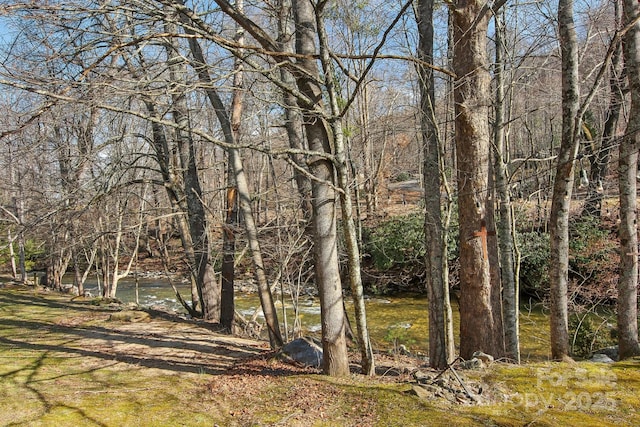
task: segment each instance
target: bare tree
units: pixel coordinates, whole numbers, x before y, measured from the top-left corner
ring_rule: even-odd
[[[453,16],[453,70],[457,76],[454,87],[454,96],[456,113],[455,128],[460,236],[460,315],[460,355],[464,358],[470,358],[475,351],[483,351],[501,356],[503,351],[498,343],[503,339],[499,334],[502,325],[496,323],[497,318],[493,304],[497,290],[492,287],[487,238],[492,233],[489,210],[493,208],[489,182],[490,138],[488,122],[488,107],[490,103],[490,82],[486,46],[489,15],[484,2],[473,0],[465,0],[449,7]]]
[[[638,269],[637,202],[637,190],[638,150],[640,146],[640,21],[640,6],[637,1],[623,0],[623,21],[629,29],[624,38],[624,54],[631,95],[631,103],[625,136],[620,144],[618,173],[620,198],[620,224],[619,229],[621,261],[618,289],[618,338],[620,358],[626,358],[640,354],[640,346],[638,340],[638,314],[637,303]]]
[[[337,182],[340,189],[339,196],[344,230],[344,237],[348,260],[348,279],[354,302],[358,341],[361,353],[361,366],[365,375],[375,375],[375,365],[373,351],[369,337],[360,265],[360,257],[359,242],[352,202],[351,188],[349,182],[349,167],[345,139],[342,125],[341,110],[338,104],[339,93],[334,83],[333,77],[335,73],[330,57],[327,32],[322,19],[317,17],[321,62],[323,67],[325,87],[328,93],[331,114],[330,123],[333,139],[335,158],[334,166],[336,171]],[[323,7],[317,9],[316,13],[321,17],[326,3],[322,3]],[[345,315],[345,323],[347,323],[346,314]]]
[[[192,64],[197,73],[209,101],[216,114],[224,135],[230,167],[238,193],[239,203],[243,216],[255,271],[254,272],[257,281],[260,300],[267,325],[270,341],[272,348],[282,347],[283,342],[273,299],[267,278],[257,233],[257,228],[253,215],[249,187],[240,153],[236,146],[242,108],[241,93],[236,91],[233,98],[231,115],[225,108],[221,97],[213,84],[209,75],[203,52],[201,47],[196,39],[190,37],[189,42],[190,50],[194,60]],[[197,18],[193,12],[188,9],[180,2],[176,2],[181,21],[187,34],[194,35],[192,24],[203,25]],[[236,80],[237,89],[241,86],[241,80]],[[238,74],[242,70],[236,69],[236,79],[239,79]]]
[[[569,360],[568,317],[568,296],[569,240],[569,211],[574,179],[574,166],[579,146],[577,134],[582,120],[578,117],[579,103],[578,49],[574,18],[574,0],[560,0],[558,4],[558,21],[562,62],[562,136],[557,161],[549,223],[550,231],[550,252],[551,256],[549,272],[550,278],[550,302],[551,306],[550,323],[551,347],[553,360]]]
[[[515,255],[516,251],[514,238],[515,228],[509,182],[507,142],[505,136],[505,113],[506,101],[504,76],[505,72],[505,28],[503,20],[503,12],[499,11],[494,15],[495,29],[495,57],[494,76],[496,92],[495,97],[494,142],[494,164],[495,182],[499,217],[496,223],[499,248],[502,294],[502,301],[504,313],[505,355],[516,363],[520,363],[519,334],[519,290]]]
[[[618,125],[624,102],[623,86],[624,80],[624,61],[621,41],[615,44],[615,49],[609,67],[609,103],[606,118],[602,132],[600,145],[589,144],[589,159],[590,165],[588,194],[581,214],[599,217],[602,211],[603,183],[606,177],[612,150],[617,142],[618,134]],[[619,0],[613,1],[615,18],[615,31],[620,27],[622,19],[622,9]]]
[[[436,121],[434,79],[433,71],[430,67],[419,66],[421,101],[422,140],[424,155],[424,165],[423,169],[425,194],[425,245],[427,249],[426,262],[426,281],[429,304],[429,365],[436,369],[444,369],[452,362],[455,355],[451,306],[449,299],[449,291],[446,235],[442,218],[442,202],[441,189],[445,180],[441,154],[441,144],[438,134],[438,126]],[[420,0],[417,4],[416,15],[420,40],[418,54],[418,58],[428,64],[433,63],[433,14],[434,2],[430,0]]]

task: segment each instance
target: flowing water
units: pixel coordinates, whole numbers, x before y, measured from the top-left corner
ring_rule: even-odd
[[[428,354],[428,302],[425,296],[404,295],[389,297],[371,297],[366,300],[367,320],[373,346],[376,350],[392,351],[402,345],[413,353]],[[139,279],[137,286],[134,280],[127,278],[118,284],[117,297],[124,302],[137,302],[144,307],[152,307],[184,313],[186,312],[177,301],[174,291],[166,280],[161,278],[149,278]],[[539,305],[525,303],[521,308],[520,324],[522,360],[547,360],[549,352],[549,337],[548,314],[542,311]],[[285,295],[284,311],[281,297],[276,294],[279,321],[291,338],[294,330],[300,333],[313,335],[320,333],[320,309],[318,299],[310,296],[304,296],[299,299],[296,314],[295,305],[289,296]],[[258,295],[254,293],[236,293],[236,310],[249,319],[254,315],[258,321],[263,320]],[[181,283],[176,285],[184,299],[190,300],[189,284]],[[457,343],[457,333],[459,326],[458,306],[454,302],[453,307],[454,328]],[[97,283],[89,281],[84,287],[94,295],[99,295]],[[353,313],[351,300],[347,297],[347,312]]]

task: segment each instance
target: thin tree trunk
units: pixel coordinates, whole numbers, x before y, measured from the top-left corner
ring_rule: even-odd
[[[588,192],[583,209],[582,214],[596,217],[600,217],[602,212],[603,184],[607,174],[611,152],[617,141],[617,134],[618,124],[624,102],[623,84],[624,64],[622,48],[622,43],[618,43],[611,60],[609,82],[609,107],[602,134],[602,141],[598,150],[593,150],[589,158],[590,162],[590,171]],[[622,20],[622,9],[620,5],[620,0],[614,0],[615,20],[616,29],[620,28],[620,24]]]
[[[203,52],[197,40],[190,37],[189,44],[194,60],[193,66],[197,73],[200,80],[204,85],[205,92],[215,112],[223,131],[225,141],[229,146],[228,150],[229,161],[234,173],[237,187],[240,207],[244,220],[250,249],[254,266],[259,295],[269,334],[271,348],[280,348],[283,343],[274,302],[267,279],[251,205],[250,192],[240,154],[237,149],[232,147],[236,144],[230,116],[226,110],[222,101],[214,87],[207,70]],[[187,34],[193,35],[193,31],[188,28],[189,16],[181,13],[180,18],[185,25],[184,29]]]
[[[638,163],[638,150],[640,146],[640,23],[636,22],[624,37],[624,52],[631,95],[631,106],[625,136],[619,147],[619,165],[620,217],[621,221],[619,228],[621,258],[620,275],[618,286],[618,338],[620,359],[628,358],[640,354],[640,346],[638,340],[638,311],[637,306],[638,266],[637,207],[637,185],[636,178]],[[623,0],[623,8],[624,22],[629,23],[640,15],[640,4],[634,0]]]
[[[495,83],[496,89],[494,130],[495,170],[496,188],[499,218],[497,225],[497,233],[499,244],[502,292],[505,346],[506,356],[516,363],[520,363],[519,336],[519,289],[517,280],[514,255],[515,249],[514,237],[512,233],[513,221],[507,164],[507,151],[504,128],[505,124],[505,105],[504,76],[505,67],[504,60],[505,42],[503,37],[505,30],[502,20],[502,12],[495,15],[496,38],[495,49],[496,53],[495,70]]]
[[[199,287],[202,305],[203,319],[216,323],[220,322],[221,306],[221,284],[216,280],[215,273],[209,259],[209,244],[206,215],[203,204],[202,191],[198,174],[195,146],[191,133],[186,100],[186,96],[183,90],[185,67],[177,45],[173,39],[166,44],[171,84],[172,108],[173,117],[176,124],[176,137],[178,144],[178,149],[183,169],[183,174],[190,232],[193,244],[195,257],[195,266],[197,273],[197,283]],[[168,33],[177,33],[177,25],[167,22]]]
[[[445,233],[442,218],[441,182],[443,171],[441,167],[440,144],[434,106],[434,77],[432,68],[419,67],[421,98],[421,111],[422,139],[424,158],[423,175],[425,194],[425,242],[427,251],[426,256],[426,283],[429,305],[429,363],[433,369],[444,369],[452,362],[455,355],[451,319],[451,308],[449,300],[449,283],[448,283]],[[420,39],[418,57],[429,64],[433,62],[433,0],[419,0],[417,9],[418,29]]]
[[[568,225],[570,204],[573,188],[574,166],[579,144],[576,133],[580,123],[578,116],[579,104],[578,54],[577,40],[573,15],[573,0],[559,0],[558,9],[558,20],[562,58],[562,137],[557,159],[556,176],[554,181],[552,203],[549,222],[550,232],[550,302],[551,306],[550,321],[551,351],[553,360],[569,360],[568,307],[569,229]]]
[[[235,236],[238,225],[237,190],[237,185],[230,161],[227,172],[226,208],[225,223],[223,227],[223,238],[221,276],[222,283],[221,294],[221,326],[231,332],[233,328],[235,305],[234,279],[235,275],[235,253],[236,249]]]
[[[7,232],[8,234],[8,242],[10,261],[12,274],[12,278],[17,281],[17,270],[15,258],[14,244],[14,240],[11,233],[11,229],[9,228]]]
[[[331,126],[335,152],[335,164],[338,186],[343,191],[339,193],[344,231],[344,237],[348,260],[348,277],[354,303],[357,335],[361,356],[362,373],[366,375],[375,375],[375,362],[368,331],[360,264],[361,258],[358,243],[358,232],[353,214],[352,197],[349,182],[349,168],[344,137],[341,120],[339,116],[338,95],[332,77],[334,75],[327,44],[328,40],[324,27],[321,23],[318,29],[321,57],[325,75],[325,79],[332,115]],[[345,314],[346,328],[348,329],[348,319]]]
[[[237,184],[230,153],[228,153],[227,183],[226,204],[226,214],[223,239],[222,284],[221,325],[231,332],[233,328],[233,323],[235,311],[234,290],[235,262],[235,253],[236,247],[235,236],[238,225],[237,192]],[[243,83],[243,63],[236,57],[234,68],[232,105],[230,118],[234,141],[238,141],[243,107],[242,87]],[[236,33],[234,40],[241,46],[244,42],[244,30],[236,23]],[[244,7],[244,0],[236,0],[236,6],[241,13]]]
[[[496,229],[496,187],[494,166],[495,160],[494,150],[490,150],[489,167],[489,186],[487,204],[485,210],[486,224],[487,222],[486,239],[487,249],[490,272],[492,314],[494,327],[494,347],[492,355],[496,358],[503,358],[505,355],[505,342],[502,299],[502,284],[500,258],[499,244]]]

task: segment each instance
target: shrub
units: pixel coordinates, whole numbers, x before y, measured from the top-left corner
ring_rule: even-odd
[[[521,255],[520,276],[520,286],[523,293],[534,296],[540,299],[549,292],[549,277],[548,273],[549,261],[549,236],[547,233],[535,232],[518,233],[518,243]]]
[[[25,240],[25,266],[27,271],[33,270],[37,264],[41,262],[44,255],[43,245],[33,240]],[[0,252],[0,263],[4,268],[8,269],[11,261],[8,247],[4,247]],[[16,265],[18,262],[18,250],[17,243],[14,243],[14,247],[16,259]]]
[[[380,224],[374,228],[365,230],[365,251],[369,253],[376,268],[382,270],[414,264],[424,265],[425,248],[424,241],[424,220],[421,214],[412,214],[391,219]]]
[[[569,332],[571,343],[571,351],[574,356],[582,358],[590,357],[593,351],[610,346],[615,345],[615,341],[612,337],[612,330],[608,323],[608,319],[599,316],[593,313],[573,314],[569,320]]]
[[[395,267],[414,266],[424,267],[426,251],[425,246],[424,223],[424,215],[419,213],[396,217],[379,224],[374,228],[365,228],[363,237],[365,252],[371,256],[374,266],[380,270],[387,270]],[[458,227],[453,217],[448,236],[448,258],[450,262],[456,259],[458,255]]]

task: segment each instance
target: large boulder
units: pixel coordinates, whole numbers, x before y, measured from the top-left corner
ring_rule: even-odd
[[[309,337],[300,337],[284,345],[281,350],[281,355],[286,359],[294,361],[303,365],[315,368],[321,368],[323,359],[323,352],[321,344],[319,341]]]

